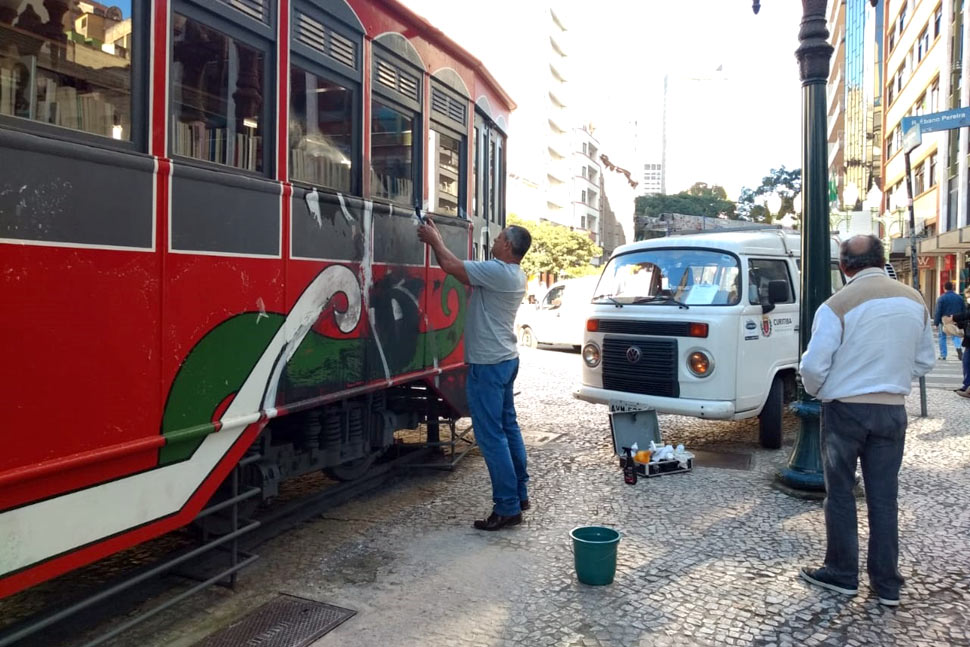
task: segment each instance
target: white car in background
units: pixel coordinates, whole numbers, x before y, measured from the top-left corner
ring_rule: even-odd
[[[579,349],[583,342],[587,317],[589,314],[594,290],[599,279],[598,275],[560,281],[552,285],[538,304],[525,304],[520,308],[516,318],[516,331],[520,344],[534,348],[539,344],[569,345]]]

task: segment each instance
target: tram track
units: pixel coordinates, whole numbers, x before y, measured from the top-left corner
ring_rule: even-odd
[[[352,481],[337,482],[322,489],[262,507],[251,518],[239,519],[236,531],[209,539],[202,538],[148,560],[122,573],[99,581],[88,574],[71,574],[47,584],[44,591],[27,591],[11,600],[5,600],[6,611],[17,614],[17,597],[29,608],[31,594],[49,600],[42,610],[0,627],[0,647],[94,647],[102,645],[133,626],[236,573],[259,557],[253,552],[267,542],[332,509],[385,486],[397,479],[406,479],[412,466],[427,467],[435,448],[418,447],[407,449],[398,456],[372,466],[365,475]],[[72,594],[77,578],[87,576],[82,595]],[[183,587],[182,591],[154,605],[153,600],[162,598],[176,587]],[[230,546],[236,553],[228,568],[224,564]],[[221,506],[210,507],[210,512]]]

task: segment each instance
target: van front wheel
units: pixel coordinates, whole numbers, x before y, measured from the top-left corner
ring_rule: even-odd
[[[768,449],[777,449],[781,447],[782,437],[782,421],[784,390],[784,385],[780,376],[776,376],[773,380],[768,396],[759,418],[759,440],[762,447]]]

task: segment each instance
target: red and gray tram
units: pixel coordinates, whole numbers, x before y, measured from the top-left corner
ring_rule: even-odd
[[[358,477],[394,442],[393,431],[422,416],[431,401],[456,416],[464,414],[462,342],[467,289],[443,273],[415,235],[416,209],[434,213],[450,249],[463,258],[482,257],[504,223],[505,133],[513,103],[478,60],[395,0],[132,0],[105,5],[93,0],[0,0],[0,432],[0,598],[191,522],[244,455],[258,447],[257,482],[267,496],[282,479],[323,468],[342,480]]]

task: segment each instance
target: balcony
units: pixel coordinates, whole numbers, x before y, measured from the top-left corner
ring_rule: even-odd
[[[833,142],[828,142],[828,167],[830,170],[842,149],[843,139],[841,135]]]

